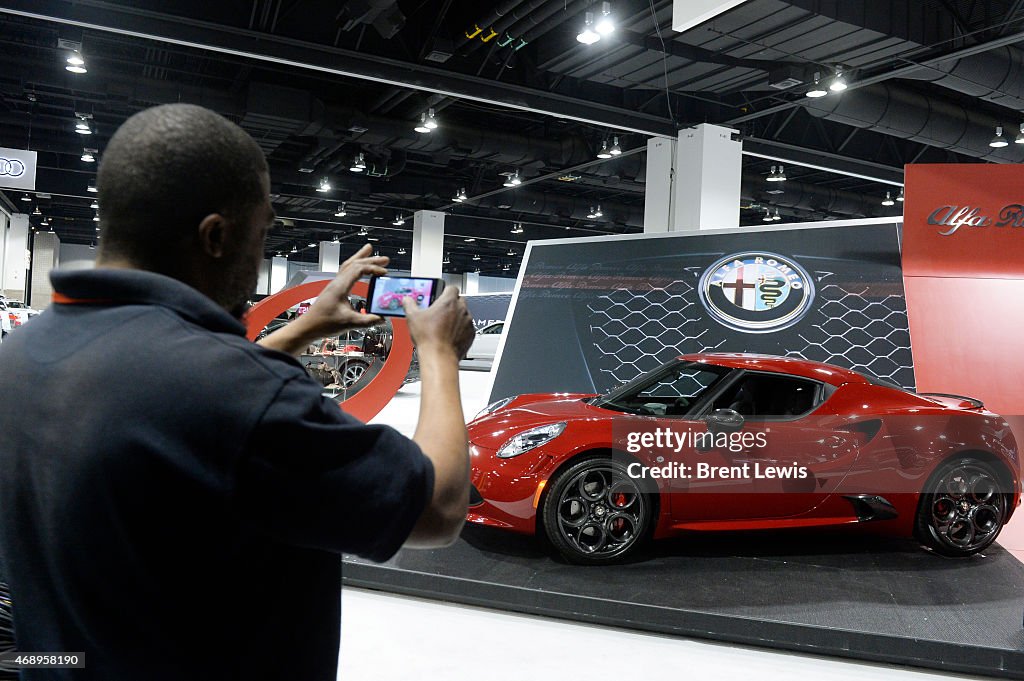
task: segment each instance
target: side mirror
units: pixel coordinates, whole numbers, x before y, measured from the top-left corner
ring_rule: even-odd
[[[717,409],[705,418],[709,432],[714,434],[738,432],[742,429],[745,423],[744,417],[733,409]]]

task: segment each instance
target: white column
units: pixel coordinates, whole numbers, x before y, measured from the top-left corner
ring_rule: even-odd
[[[671,231],[674,215],[673,206],[674,194],[673,190],[677,141],[660,137],[648,140],[647,150],[645,196],[644,233],[660,233]]]
[[[742,142],[732,140],[736,130],[709,124],[702,124],[692,129],[680,131],[677,147],[674,198],[674,225],[670,231],[685,231],[733,227],[739,226],[742,167]]]
[[[269,259],[262,259],[260,266],[255,293],[261,295],[268,295],[270,287],[270,280],[271,264]]]
[[[339,270],[341,262],[340,256],[341,248],[341,244],[330,241],[321,241],[319,244],[319,271],[335,273]]]
[[[444,232],[445,214],[441,212],[421,210],[414,214],[411,274],[415,277],[423,277],[440,278],[442,274],[442,267],[444,243]]]
[[[463,276],[463,284],[461,288],[461,294],[470,295],[479,293],[479,281],[480,277],[479,273],[473,272],[466,272]]]
[[[50,281],[50,272],[59,265],[60,239],[54,232],[38,232],[33,240],[32,255],[31,292],[28,303],[34,308],[42,310],[47,308],[51,303],[53,291]]]
[[[27,271],[29,267],[30,255],[28,249],[29,225],[29,216],[25,214],[13,214],[10,219],[8,227],[4,233],[4,247],[3,280],[0,284],[0,288],[5,296],[25,301],[27,292]]]
[[[269,294],[273,294],[278,292],[286,285],[288,278],[288,259],[283,257],[275,257],[271,259],[270,277]]]

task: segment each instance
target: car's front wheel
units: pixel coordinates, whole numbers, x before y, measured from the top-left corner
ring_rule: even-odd
[[[642,491],[637,480],[629,477],[624,464],[607,458],[589,458],[582,460],[563,471],[551,482],[542,508],[542,521],[547,537],[562,556],[571,562],[582,564],[599,564],[617,561],[634,552],[648,538],[653,520],[653,499]]]
[[[972,555],[985,549],[996,539],[1006,519],[1008,494],[1001,488],[999,476],[990,463],[975,458],[965,457],[949,461],[939,467],[929,479],[920,497],[915,528],[918,539],[929,548],[943,555],[958,557]]]

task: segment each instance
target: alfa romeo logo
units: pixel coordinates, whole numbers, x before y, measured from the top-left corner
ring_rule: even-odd
[[[24,174],[25,170],[25,166],[23,162],[17,159],[11,159],[0,157],[0,176],[18,177]]]
[[[769,252],[744,252],[723,257],[706,270],[700,280],[698,289],[701,301],[715,320],[732,329],[750,333],[769,333],[789,327],[798,322],[809,310],[814,297],[813,281],[805,269],[791,259]]]

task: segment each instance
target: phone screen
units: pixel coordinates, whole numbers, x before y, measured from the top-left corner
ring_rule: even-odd
[[[371,285],[369,307],[369,311],[374,314],[392,316],[404,316],[403,299],[408,297],[413,299],[419,308],[426,309],[431,304],[438,294],[438,280],[430,278],[398,277],[383,276],[374,278]]]

